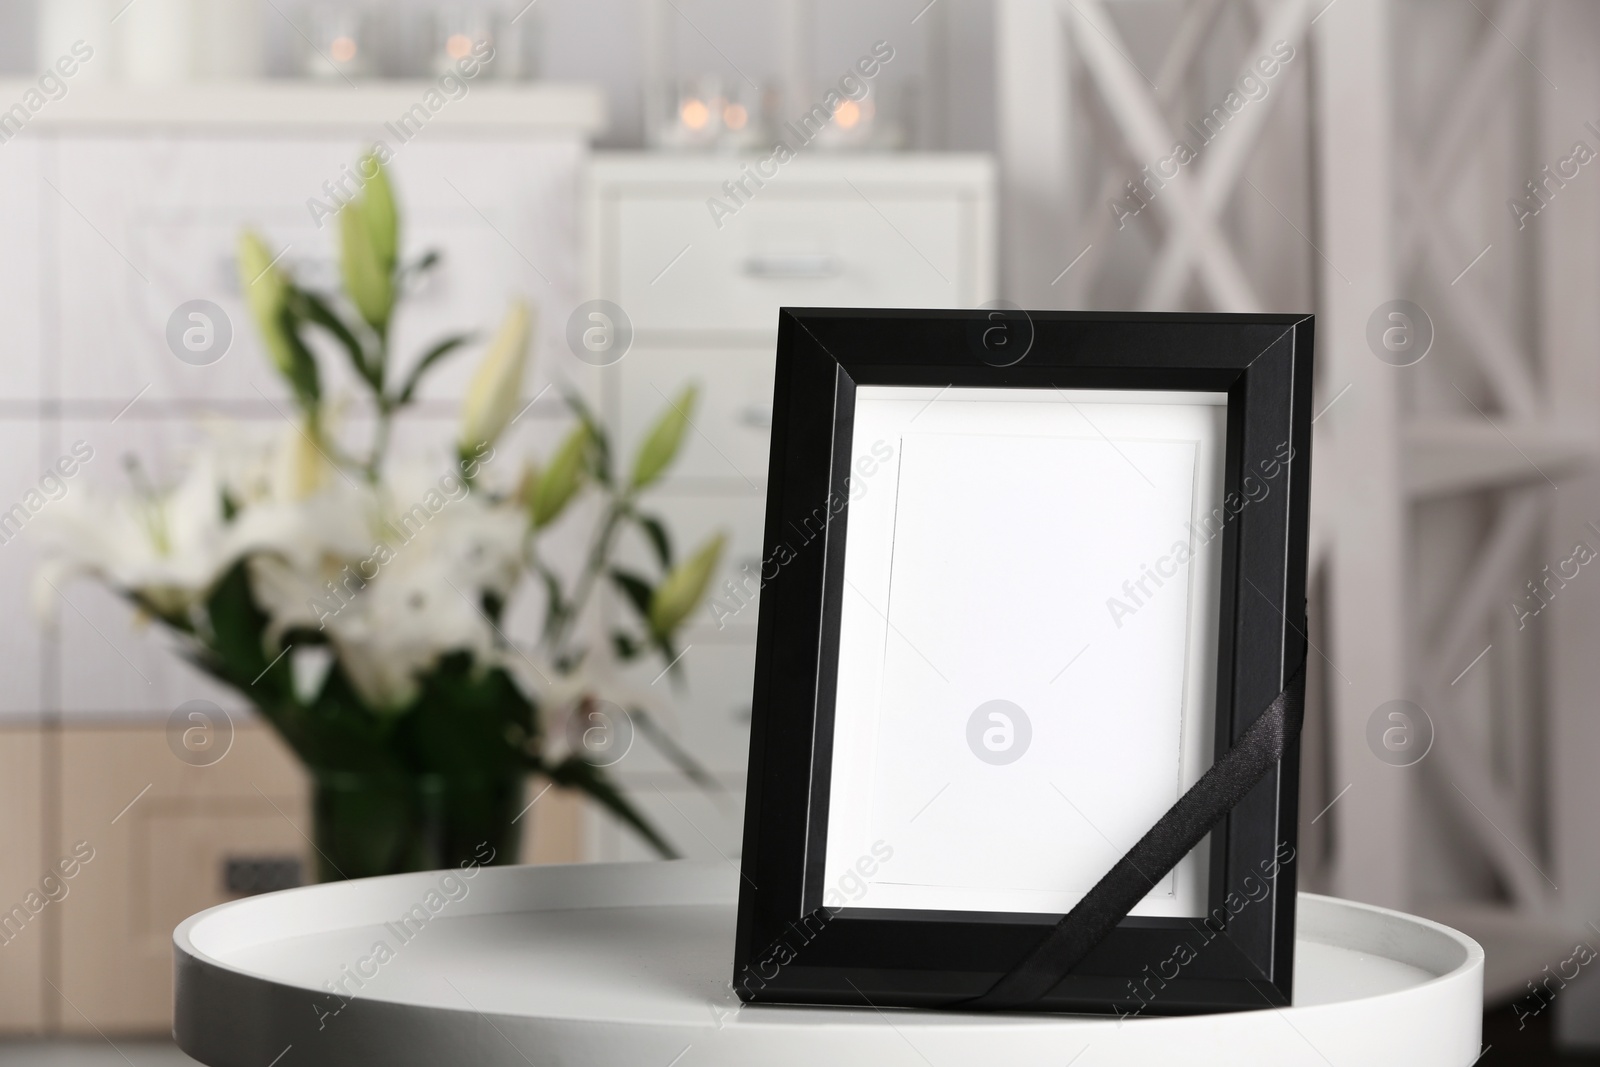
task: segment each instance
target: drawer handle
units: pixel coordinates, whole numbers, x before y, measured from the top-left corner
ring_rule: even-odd
[[[819,279],[837,276],[840,272],[840,265],[835,257],[823,254],[800,254],[796,255],[781,255],[753,256],[745,260],[743,268],[745,276],[761,279]]]

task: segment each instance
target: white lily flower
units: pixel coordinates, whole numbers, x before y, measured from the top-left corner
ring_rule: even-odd
[[[437,466],[402,465],[374,493],[351,493],[330,482],[316,495],[291,505],[260,505],[240,519],[241,530],[250,529],[256,545],[271,550],[251,556],[251,576],[256,599],[270,616],[269,641],[277,642],[289,628],[325,629],[343,667],[363,699],[377,709],[402,707],[416,697],[417,679],[448,653],[465,650],[479,663],[496,662],[500,634],[481,604],[485,595],[508,599],[519,581],[526,516],[514,503],[496,503],[452,474],[439,475]]]
[[[324,450],[304,428],[286,425],[273,446],[236,465],[229,491],[240,509],[228,536],[235,556],[276,555],[307,575],[332,571],[317,580],[319,585],[339,574],[346,561],[361,559],[370,553],[378,536],[379,495],[372,487],[334,466]]]
[[[163,614],[182,614],[207,590],[232,561],[218,465],[210,451],[201,451],[183,479],[170,491],[160,492],[145,486],[138,492],[114,498],[87,486],[44,512],[31,532],[44,543],[47,560],[38,572],[34,592],[35,605],[45,619],[54,620],[56,591],[68,579],[84,574],[96,576],[118,591],[136,592]]]
[[[492,658],[495,638],[493,624],[441,560],[418,555],[397,558],[396,563],[355,596],[350,606],[328,624],[341,662],[359,692],[376,708],[399,708],[416,696],[418,675],[435,666],[445,653],[465,650],[479,663]]]
[[[563,674],[550,667],[511,655],[506,658],[504,666],[525,691],[537,695],[544,729],[543,757],[553,765],[578,752],[585,731],[594,727],[594,722],[578,718],[585,700],[597,700],[621,707],[631,720],[627,726],[638,744],[637,728],[631,721],[633,714],[642,710],[659,723],[673,724],[675,717],[670,699],[665,693],[629,682],[624,668],[608,645],[597,643],[577,669]]]

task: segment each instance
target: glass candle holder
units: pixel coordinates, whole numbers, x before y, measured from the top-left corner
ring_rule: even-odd
[[[498,77],[501,58],[500,50],[498,10],[485,5],[449,5],[436,11],[434,42],[430,57],[431,74],[439,75],[455,69],[458,62],[475,55],[481,62],[486,55],[492,57],[484,67],[483,77]]]
[[[671,149],[735,151],[757,147],[765,142],[764,93],[743,82],[727,82],[715,75],[702,75],[673,85],[661,97],[663,114],[649,116],[648,136],[652,147]]]
[[[305,76],[321,79],[355,78],[373,73],[375,69],[372,43],[364,9],[360,6],[335,2],[318,4],[308,9],[308,45],[304,55],[302,68]]]

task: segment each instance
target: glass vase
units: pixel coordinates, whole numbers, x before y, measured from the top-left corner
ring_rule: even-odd
[[[313,770],[313,813],[318,881],[327,881],[458,867],[465,863],[508,864],[517,862],[520,836],[516,821],[523,806],[525,780],[522,775],[478,776]]]

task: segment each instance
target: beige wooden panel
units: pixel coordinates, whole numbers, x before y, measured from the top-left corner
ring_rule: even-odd
[[[231,751],[212,767],[196,767],[180,761],[169,748],[162,725],[135,727],[76,727],[62,731],[61,818],[56,850],[66,855],[79,842],[87,842],[94,855],[73,881],[72,893],[59,908],[61,955],[57,983],[66,1002],[59,1007],[60,1030],[70,1033],[166,1033],[171,1028],[171,928],[188,913],[228,900],[221,879],[225,856],[307,854],[309,825],[306,779],[290,752],[263,726],[239,724]]]
[[[270,731],[258,725],[240,725],[229,754],[212,767],[193,767],[178,760],[168,747],[165,728],[153,725],[131,728],[73,728],[62,732],[61,829],[57,849],[66,855],[78,841],[87,842],[94,855],[72,882],[70,896],[55,910],[61,926],[59,1025],[63,1032],[165,1033],[171,1025],[171,929],[189,914],[231,899],[222,882],[226,858],[299,855],[311,872],[308,780],[296,761]],[[581,796],[551,788],[518,823],[523,829],[523,859],[532,862],[573,862],[581,859]],[[35,978],[17,985],[38,1003],[42,982]],[[528,786],[530,801],[544,786],[537,779]]]
[[[583,794],[571,790],[552,788],[540,795],[547,783],[541,779],[535,779],[529,783],[528,801],[538,798],[519,823],[522,828],[521,857],[524,862],[536,864],[580,862],[585,859],[583,844],[583,813],[587,802]]]
[[[310,848],[289,823],[257,796],[232,800],[209,801],[200,806],[189,800],[156,800],[139,820],[129,814],[131,844],[125,909],[127,942],[154,956],[169,956],[172,930],[187,917],[237,895],[228,893],[223,883],[223,858],[300,855],[306,873],[315,869],[310,862]],[[272,797],[306,834],[312,831],[302,802],[295,801],[295,810],[280,797]]]
[[[46,926],[58,904],[45,904],[35,917],[26,907],[29,893],[40,893],[31,901],[36,904],[48,898],[40,891],[46,863],[44,846],[43,773],[44,735],[40,727],[17,727],[0,730],[0,922],[21,906],[29,921],[14,920],[0,928],[0,1033],[37,1032],[44,1027],[43,964],[49,939]]]

